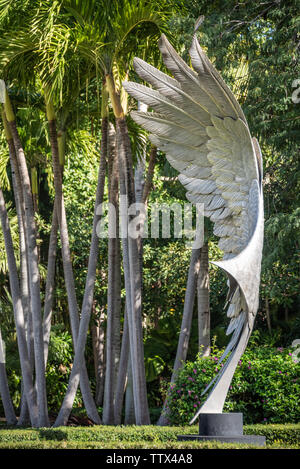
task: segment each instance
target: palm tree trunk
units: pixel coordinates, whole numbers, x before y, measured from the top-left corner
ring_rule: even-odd
[[[107,133],[108,121],[106,117],[102,123],[101,156],[98,177],[98,181],[95,205],[91,245],[89,257],[88,268],[80,324],[78,324],[77,304],[76,307],[76,315],[72,315],[74,335],[73,333],[73,338],[75,346],[75,355],[72,369],[66,394],[54,426],[66,425],[71,411],[80,379],[82,393],[85,400],[85,406],[89,416],[95,423],[100,424],[100,419],[95,404],[91,405],[91,400],[86,400],[86,396],[83,391],[88,388],[83,388],[87,374],[84,361],[84,353],[92,306],[99,247],[99,241],[97,233],[97,226],[101,217],[98,213],[98,207],[102,204],[103,200],[107,151]],[[52,144],[57,145],[57,138],[54,140],[54,121],[49,120],[49,125],[51,129],[52,137]],[[54,161],[57,173],[58,160],[55,156]],[[59,194],[58,201],[62,199],[62,194]],[[52,155],[57,155],[55,147]],[[72,284],[74,286],[74,279],[72,274]],[[76,288],[72,287],[72,293]],[[73,323],[75,318],[76,324]],[[65,237],[67,233],[65,230]]]
[[[142,330],[141,297],[141,270],[138,243],[138,240],[128,236],[128,242],[130,277],[130,291],[126,294],[131,294],[131,311],[128,309],[129,336],[130,338],[130,354],[132,363],[133,387],[134,401],[136,421],[136,425],[145,425],[150,424],[149,410],[148,408],[146,382],[144,363],[143,332]],[[133,175],[130,143],[125,118],[119,118],[117,121],[117,139],[120,173],[124,179],[126,192],[128,207],[135,203],[135,199],[133,183]]]
[[[53,106],[47,97],[47,93],[45,91],[46,101],[46,107],[49,129],[51,147],[55,189],[56,195],[56,211],[58,219],[62,249],[62,255],[65,281],[67,293],[71,326],[74,349],[76,350],[79,327],[79,323],[78,308],[75,289],[75,285],[72,267],[67,223],[62,188],[62,173],[59,159],[59,155],[57,137],[56,120]],[[95,423],[99,423],[99,416],[93,398],[91,391],[85,363],[83,359],[83,362],[80,379],[80,386],[85,407],[89,416]],[[60,425],[66,425],[72,408],[73,400],[70,408],[70,400],[66,399],[63,404],[60,415]],[[61,418],[64,414],[63,422]],[[74,398],[76,393],[77,387],[76,388]]]
[[[13,305],[14,318],[16,326],[17,337],[19,354],[24,388],[29,410],[31,422],[34,427],[39,427],[39,422],[37,399],[36,392],[33,385],[32,372],[28,355],[27,343],[25,333],[25,323],[23,309],[16,263],[14,253],[8,217],[2,191],[0,187],[0,215],[5,244],[7,258],[9,269],[9,276],[11,293]]]
[[[29,278],[25,232],[24,225],[26,223],[23,202],[23,198],[19,188],[21,187],[20,178],[12,139],[9,143],[11,167],[12,167],[12,177],[15,199],[18,220],[20,253],[20,284],[25,325],[25,331],[27,342],[28,354],[32,372],[34,372],[34,342],[32,316],[30,306],[29,283]],[[28,404],[25,395],[23,383],[22,382],[21,401],[21,406],[20,415],[18,421],[18,426],[23,426],[27,425],[30,419],[29,416]]]
[[[121,424],[121,419],[123,402],[124,392],[126,388],[126,382],[128,363],[130,361],[129,338],[128,324],[126,308],[125,309],[124,324],[119,371],[116,388],[115,407],[115,424],[117,425]],[[140,178],[136,173],[135,180],[137,183],[135,187],[139,186],[141,189],[136,191],[136,199],[146,205],[151,188],[157,152],[156,147],[152,146],[151,150],[146,179],[144,184],[138,180],[143,177],[141,170],[139,173]],[[139,253],[141,272],[142,270],[143,244],[141,237],[140,251],[140,255]],[[131,394],[133,400],[132,389],[132,371],[130,371],[131,377]],[[128,401],[129,397],[126,397],[127,407],[127,415],[129,410]],[[125,413],[125,418],[126,422],[132,420],[131,417],[126,418],[126,410]],[[123,271],[126,271],[125,266]],[[133,410],[133,416],[134,414],[134,408]],[[127,240],[125,240],[127,244]]]
[[[25,226],[26,222],[25,215],[24,201],[21,188],[21,182],[14,145],[13,140],[6,117],[4,110],[2,108],[2,117],[6,139],[8,145],[12,176],[12,180],[15,203],[18,221],[20,256],[20,281],[22,301],[25,324],[25,331],[27,338],[29,358],[32,370],[34,369],[34,353],[33,336],[31,314],[30,307],[29,284],[28,272],[27,253],[25,231],[26,233]],[[21,401],[21,410],[18,425],[25,425],[29,420],[29,415],[27,401],[25,396],[23,383],[22,382]]]
[[[32,318],[30,307],[29,282],[29,274],[27,266],[27,254],[24,225],[25,215],[22,210],[23,206],[20,204],[18,195],[15,196],[18,218],[20,253],[20,284],[22,301],[25,324],[25,331],[27,342],[28,354],[32,372],[34,371],[34,342]],[[29,416],[28,405],[25,394],[23,383],[21,384],[21,404],[20,415],[18,421],[18,426],[26,426],[30,420]],[[18,192],[17,188],[21,185],[15,180],[19,180],[18,168],[15,160],[16,156],[14,154],[13,161],[11,158],[11,166],[15,168],[12,171],[12,176],[14,191],[15,195]],[[18,178],[16,178],[15,174],[18,174]],[[12,154],[11,150],[9,154]]]
[[[7,425],[14,425],[18,422],[15,414],[14,409],[10,395],[7,377],[5,363],[5,357],[4,344],[2,340],[1,329],[0,330],[0,394],[2,401],[3,407]]]
[[[267,297],[266,296],[265,302],[265,306],[266,316],[268,332],[271,334],[272,330],[271,323],[270,309],[269,305],[269,301]]]
[[[33,326],[33,336],[37,394],[37,399],[39,411],[39,426],[44,427],[49,426],[47,403],[45,373],[43,350],[43,340],[41,310],[40,285],[40,280],[38,264],[38,252],[36,240],[37,236],[32,197],[30,186],[30,181],[25,158],[17,130],[15,122],[10,122],[10,125],[13,137],[20,170],[20,176],[24,183],[23,188],[23,195],[25,204],[25,208],[27,231],[26,235],[28,250],[28,262],[30,285],[30,292],[32,321],[29,313],[27,320],[27,334],[30,350],[32,350],[32,340],[31,323]]]
[[[125,280],[126,296],[131,295],[131,309],[128,308],[128,317],[130,344],[130,352],[132,364],[134,402],[136,421],[136,425],[150,424],[144,362],[143,333],[142,326],[141,303],[141,273],[138,244],[137,240],[127,235],[128,243],[128,258],[126,276]],[[126,218],[128,207],[135,202],[134,187],[133,168],[130,141],[125,117],[123,109],[121,105],[120,97],[117,93],[113,79],[111,75],[106,75],[106,81],[116,121],[117,143],[117,148],[119,164],[120,180],[120,194],[127,198],[126,209],[125,214],[125,205],[122,209]],[[123,241],[123,256],[126,255],[126,248]]]
[[[25,235],[26,229],[26,225],[24,201],[21,186],[21,181],[18,166],[14,145],[13,140],[10,133],[7,136],[7,145],[8,143],[10,161],[12,174],[12,179],[15,203],[18,221],[19,240],[20,250],[20,282],[24,316],[27,323],[30,312],[30,306],[29,283],[28,274],[27,251],[26,239]],[[29,348],[33,351],[33,345]],[[3,118],[6,120],[5,115]]]
[[[114,233],[111,233],[108,240],[108,295],[106,341],[106,366],[103,415],[103,424],[114,424],[114,394],[118,368],[120,349],[120,323],[121,291],[120,252],[119,229],[119,214],[118,191],[118,164],[116,151],[115,130],[112,124],[109,131],[109,154],[108,163],[109,185],[109,225],[114,224]],[[111,210],[115,211],[111,218]]]
[[[192,251],[190,265],[188,275],[183,314],[180,333],[175,361],[171,379],[172,384],[175,380],[179,369],[182,367],[187,355],[193,314],[197,280],[199,274],[200,260],[200,253],[201,249],[193,249]],[[163,426],[169,424],[168,419],[167,400],[166,398],[162,412],[157,424]]]
[[[105,371],[105,337],[103,324],[104,320],[104,308],[102,308],[99,319],[95,319],[96,322],[92,324],[91,328],[92,332],[92,336],[93,350],[95,371],[96,381],[96,387],[95,400],[97,406],[103,406],[104,385]]]
[[[55,269],[57,250],[58,235],[59,223],[57,215],[56,201],[56,197],[55,197],[53,209],[52,220],[48,252],[47,273],[45,295],[44,310],[43,321],[44,343],[45,365],[46,366],[48,358],[48,353],[51,329],[52,312],[54,299],[55,277]],[[63,170],[65,162],[66,131],[63,129],[58,132],[57,137],[58,155],[63,178]],[[65,114],[65,120],[67,117]]]
[[[41,311],[40,282],[40,278],[38,264],[38,253],[36,240],[37,233],[34,214],[32,194],[29,175],[25,157],[21,142],[17,128],[15,119],[7,91],[4,105],[7,122],[8,121],[13,140],[17,158],[20,176],[25,207],[26,227],[26,235],[28,254],[28,265],[30,284],[31,310],[32,314],[34,333],[34,348],[38,407],[39,411],[39,422],[40,426],[49,426],[47,404],[45,370],[43,352],[43,337]]]
[[[38,176],[36,167],[32,167],[31,170],[31,187],[32,193],[33,205],[34,215],[38,214]],[[39,243],[37,243],[38,257],[38,263],[40,260],[40,250]],[[39,242],[39,234],[37,231],[37,239]]]
[[[210,356],[210,311],[209,296],[210,292],[209,283],[209,271],[208,248],[208,243],[206,242],[201,249],[200,260],[200,268],[198,276],[197,294],[198,296],[198,329],[199,333],[198,337],[199,343],[199,351],[202,356]]]
[[[51,322],[53,306],[54,297],[55,279],[55,267],[57,250],[58,228],[58,221],[56,207],[56,202],[54,201],[53,213],[48,252],[47,275],[46,281],[45,298],[44,306],[43,323],[44,345],[44,350],[45,368],[47,364],[49,347],[51,326]]]
[[[144,185],[142,198],[141,202],[145,204],[147,203],[152,186],[154,172],[156,161],[157,153],[157,149],[156,147],[152,145],[151,147],[148,166],[147,173]]]
[[[129,340],[128,320],[127,315],[127,309],[125,306],[124,321],[123,334],[121,352],[120,356],[119,369],[116,386],[115,398],[114,411],[114,421],[115,425],[120,425],[121,423],[124,394],[126,387],[126,380],[130,353]]]
[[[137,202],[141,202],[142,200],[143,192],[144,190],[145,180],[144,176],[146,164],[146,148],[143,148],[142,154],[141,155],[137,155],[137,162],[135,168],[134,177],[135,193],[135,197]],[[138,101],[138,111],[141,112],[147,112],[148,108],[148,106]]]
[[[144,147],[141,155],[136,155],[137,160],[134,172],[134,185],[135,201],[137,204],[141,204],[144,190],[145,182],[146,155],[146,148]],[[144,223],[140,223],[137,228],[138,228],[138,236],[137,240],[139,256],[140,271],[141,287],[141,294],[142,296],[143,278],[143,238],[141,234],[144,227]],[[139,100],[138,105],[138,111],[147,112],[148,106],[143,103],[142,104]],[[140,215],[140,210],[138,210],[136,215]]]
[[[132,365],[131,359],[129,354],[128,360],[127,371],[127,382],[125,398],[125,417],[124,424],[127,425],[132,425],[136,423],[135,412],[134,403],[133,386]]]

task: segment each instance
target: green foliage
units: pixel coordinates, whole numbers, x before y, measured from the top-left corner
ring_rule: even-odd
[[[239,363],[233,378],[224,408],[224,412],[242,412],[246,423],[266,422],[271,423],[298,422],[300,417],[300,384],[299,380],[300,364],[294,361],[291,349],[273,348],[267,346],[246,350]],[[170,423],[187,424],[207,397],[201,395],[206,386],[217,373],[224,364],[217,364],[221,354],[220,350],[214,349],[212,356],[203,358],[199,356],[195,362],[187,362],[179,372],[175,383],[171,384],[171,391],[168,398],[168,406]]]
[[[208,448],[236,448],[241,446],[215,442],[178,442],[176,437],[180,434],[194,434],[198,432],[197,426],[189,426],[159,427],[151,426],[116,426],[72,427],[67,427],[47,429],[12,429],[0,428],[0,448],[130,448],[134,449],[141,448]],[[244,425],[244,434],[257,434],[266,436],[267,448],[299,447],[300,441],[300,425]],[[240,445],[246,448],[250,445]]]
[[[71,372],[74,353],[73,354],[72,336],[67,332],[62,330],[62,326],[52,326],[49,348],[49,353],[46,371],[46,381],[49,411],[52,412],[58,412],[63,400],[67,388],[69,377]],[[21,373],[17,347],[16,341],[16,337],[9,336],[8,340],[5,341],[6,345],[6,368],[8,377],[8,381],[13,404],[18,409],[21,401]],[[80,392],[78,390],[75,401],[75,407],[82,407],[82,400]]]
[[[50,411],[54,412],[58,412],[67,389],[69,377],[71,372],[74,353],[73,354],[72,336],[67,332],[61,330],[61,327],[57,326],[58,327],[53,326],[51,332],[49,347],[49,353],[46,371],[46,381],[48,400],[48,406]],[[82,407],[82,400],[79,392],[77,392],[75,403],[75,407]]]
[[[299,255],[298,242],[300,235],[300,208],[297,208],[290,213],[277,213],[267,220],[265,230],[266,240],[264,250],[262,284],[264,297],[269,298],[271,305],[280,305],[292,309],[295,299],[298,295],[299,287],[300,257]]]
[[[50,363],[56,366],[63,365],[69,365],[71,362],[73,357],[73,353],[72,338],[68,332],[60,331],[61,327],[53,326],[51,331],[49,347],[49,353],[48,357]]]
[[[153,357],[145,357],[145,364],[146,382],[150,382],[154,380],[161,374],[165,367],[165,362],[160,356],[156,355],[152,358]]]
[[[91,238],[95,198],[97,183],[98,162],[100,156],[96,145],[95,138],[91,140],[86,132],[74,132],[73,135],[76,134],[76,144],[80,143],[80,147],[76,150],[75,144],[69,145],[70,151],[67,164],[64,173],[64,193],[68,224],[70,243],[74,274],[77,289],[78,301],[81,305],[84,290],[88,265],[88,260]],[[107,239],[100,239],[99,266],[97,272],[95,290],[95,298],[98,304],[106,306],[107,270]],[[63,301],[62,307],[67,301],[65,291],[61,291],[59,296]],[[105,201],[107,196],[107,188],[105,188]]]

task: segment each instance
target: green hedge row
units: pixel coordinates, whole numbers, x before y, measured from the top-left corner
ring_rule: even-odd
[[[180,434],[191,434],[198,433],[198,426],[170,427],[146,426],[119,426],[115,427],[107,426],[95,426],[93,427],[67,427],[43,429],[0,429],[0,445],[11,442],[12,444],[19,443],[33,442],[37,443],[50,442],[65,442],[98,443],[104,445],[137,444],[166,444],[177,443],[177,436]],[[244,434],[254,434],[266,436],[267,444],[282,443],[290,445],[300,445],[300,424],[290,424],[282,425],[278,424],[270,425],[260,425],[244,425]]]
[[[0,443],[0,450],[3,449],[113,449],[162,449],[166,450],[171,449],[192,449],[243,449],[298,449],[300,446],[290,445],[279,443],[265,446],[265,447],[249,445],[222,443],[214,441],[210,442],[199,442],[195,441],[187,442],[181,442],[173,441],[162,443],[164,442],[144,442],[140,441],[136,442],[106,442],[102,443],[93,441],[89,442],[77,441],[47,441],[35,441],[13,442],[8,442]]]

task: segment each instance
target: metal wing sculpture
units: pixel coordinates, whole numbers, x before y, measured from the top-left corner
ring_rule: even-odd
[[[180,173],[179,180],[187,190],[186,197],[191,203],[204,203],[204,213],[214,224],[214,234],[220,238],[219,246],[224,253],[223,261],[213,262],[226,273],[228,278],[227,316],[231,319],[226,334],[233,334],[219,362],[226,360],[215,378],[204,391],[212,389],[205,402],[191,421],[192,424],[200,413],[222,413],[225,400],[234,372],[245,349],[252,330],[258,307],[258,300],[264,227],[262,181],[262,161],[260,149],[257,140],[252,138],[243,112],[233,94],[202,50],[195,35],[190,51],[193,70],[184,62],[163,35],[158,43],[165,64],[172,74],[173,78],[165,74],[138,58],[134,58],[134,67],[139,76],[154,88],[150,88],[133,82],[122,83],[130,95],[152,108],[155,112],[132,112],[133,119],[150,132],[150,141],[165,152],[169,162]]]

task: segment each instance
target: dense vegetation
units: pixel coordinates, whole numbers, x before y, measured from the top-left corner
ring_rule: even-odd
[[[300,415],[299,410],[299,363],[293,359],[293,350],[260,346],[246,351],[240,361],[232,382],[224,408],[225,412],[242,412],[246,423],[250,424],[259,422],[272,423],[284,423],[299,422]],[[217,370],[224,365],[217,363],[221,353],[215,349],[210,357],[200,357],[194,362],[187,362],[184,367],[179,373],[178,378],[171,388],[171,392],[168,398],[168,403],[170,410],[169,416],[171,423],[187,424],[194,415],[194,411],[204,399],[201,393],[214,376]]]
[[[262,149],[264,166],[265,234],[260,304],[255,326],[256,333],[235,376],[225,409],[243,411],[247,423],[274,422],[297,422],[299,418],[299,365],[290,358],[292,341],[300,338],[299,261],[299,93],[295,81],[300,77],[299,56],[299,14],[297,1],[223,1],[182,0],[132,1],[24,0],[0,0],[0,78],[5,80],[30,178],[34,217],[37,226],[36,247],[38,262],[41,309],[46,315],[47,299],[51,301],[51,332],[45,372],[48,408],[51,418],[60,411],[74,364],[76,368],[80,358],[74,362],[74,317],[88,317],[85,360],[90,383],[75,395],[73,408],[78,411],[86,405],[89,385],[104,423],[116,423],[113,396],[117,380],[121,389],[127,376],[117,378],[126,329],[126,266],[122,265],[120,252],[125,252],[119,241],[110,244],[102,238],[97,245],[93,300],[86,306],[86,278],[92,278],[89,261],[93,224],[95,199],[104,160],[102,199],[117,204],[114,189],[121,181],[116,175],[114,145],[123,137],[121,123],[126,123],[131,145],[133,176],[142,167],[146,181],[150,182],[146,200],[149,207],[156,203],[185,203],[185,192],[162,152],[155,153],[144,132],[130,118],[129,111],[136,109],[136,103],[125,94],[121,84],[124,79],[139,80],[132,67],[133,57],[137,55],[165,72],[157,46],[158,37],[164,32],[183,58],[189,63],[188,52],[197,18],[202,14],[206,17],[197,34],[200,44],[235,94],[245,113],[252,135],[257,137]],[[166,396],[176,354],[191,254],[183,240],[172,237],[168,239],[145,239],[143,245],[141,324],[144,354],[137,357],[140,369],[144,363],[151,422],[156,422]],[[219,269],[211,265],[209,269],[210,282],[211,340],[215,347],[208,358],[198,357],[197,306],[195,302],[187,362],[173,386],[170,405],[172,423],[185,424],[193,412],[191,394],[199,393],[215,372],[215,358],[229,341],[225,333],[228,320],[223,309],[227,290],[226,281]],[[0,330],[6,346],[6,370],[13,405],[19,415],[24,394],[13,309],[14,300],[9,281],[9,271],[3,235],[0,229]],[[22,278],[22,241],[19,229],[14,174],[9,151],[10,134],[6,132],[4,120],[0,137],[0,186],[6,203],[18,272]],[[129,372],[127,378],[126,404],[121,413],[127,423],[132,423],[134,384]],[[210,222],[205,224],[210,260],[222,258]],[[198,375],[205,371],[178,400],[178,392],[193,373]],[[67,225],[62,217],[56,222],[55,210],[64,205]],[[49,289],[51,254],[54,258],[53,289]],[[117,140],[107,138],[109,123],[116,129]],[[32,339],[28,339],[29,360],[34,363]],[[58,234],[56,248],[49,250],[51,236]],[[136,415],[136,423],[147,423],[147,412],[140,417]],[[116,95],[122,108],[120,114],[114,100]],[[103,151],[105,141],[109,149],[104,158]],[[35,362],[36,376],[41,372]],[[115,88],[109,89],[111,79]],[[23,417],[27,420],[25,405]]]

